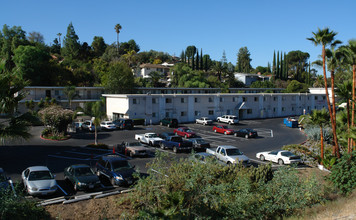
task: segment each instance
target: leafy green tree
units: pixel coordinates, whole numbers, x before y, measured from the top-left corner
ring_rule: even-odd
[[[315,125],[319,127],[320,128],[320,132],[321,150],[321,164],[324,157],[324,144],[323,131],[323,127],[330,122],[330,116],[325,108],[321,109],[323,110],[313,110],[308,119],[310,122],[310,123]]]
[[[288,64],[287,63],[288,67],[289,71],[288,71],[291,75],[292,78],[301,82],[304,82],[304,79],[302,79],[302,73],[307,71],[308,61],[310,55],[307,53],[297,50],[298,51],[291,51],[287,54]]]
[[[76,87],[74,86],[66,86],[63,91],[66,96],[69,103],[69,108],[72,109],[72,100],[79,95],[76,92]]]
[[[237,66],[237,71],[243,73],[250,73],[252,68],[251,64],[250,64],[252,60],[250,57],[251,54],[247,48],[248,47],[241,47],[237,55],[237,63],[236,68]]]
[[[116,24],[115,27],[115,31],[117,34],[117,56],[119,53],[119,35],[120,31],[122,28],[123,27],[119,24]]]
[[[63,46],[61,49],[61,53],[65,59],[67,59],[70,61],[74,60],[79,58],[81,46],[79,42],[79,37],[76,35],[72,21],[68,26],[66,35],[63,40]]]
[[[20,26],[14,26],[10,28],[8,25],[4,24],[2,31],[2,33],[0,30],[0,58],[1,60],[5,60],[5,70],[7,71],[11,71],[15,66],[14,62],[13,62],[12,58],[14,54],[14,50],[20,45],[27,45],[28,43],[25,33]]]
[[[111,93],[121,94],[124,93],[129,93],[133,91],[134,83],[134,77],[132,73],[131,69],[126,63],[120,62],[114,62],[109,68],[108,73],[102,76],[101,81],[103,86]]]
[[[286,89],[286,92],[291,93],[303,93],[308,91],[308,85],[307,85],[296,80],[292,80],[289,84]]]
[[[60,54],[60,44],[57,38],[56,37],[53,41],[53,43],[51,47],[50,48],[50,52],[53,54]]]
[[[101,120],[105,117],[106,113],[104,110],[105,103],[102,99],[101,101],[94,102],[92,106],[92,115],[94,118],[93,122],[95,126],[95,145],[98,145],[98,128],[100,125]]]
[[[138,53],[140,50],[140,46],[135,42],[136,41],[132,39],[127,42],[122,42],[120,43],[119,52],[120,55],[126,54],[131,51],[135,51],[133,52]]]
[[[74,113],[72,110],[64,109],[61,107],[57,105],[51,105],[39,111],[38,114],[44,124],[50,126],[50,130],[47,134],[50,136],[62,136],[66,134],[68,125],[72,122],[72,118]]]
[[[195,65],[194,61],[194,57],[196,53],[197,49],[194,45],[190,45],[192,46],[188,46],[186,49],[185,53],[188,59],[188,63],[194,71],[194,65]]]
[[[49,53],[38,48],[33,46],[26,46],[20,45],[14,52],[13,60],[15,64],[19,69],[19,70],[23,76],[23,78],[29,80],[31,85],[41,86],[42,85],[50,85],[49,82],[51,82],[50,76],[47,71],[48,69],[48,63],[50,58]]]
[[[323,68],[323,72],[325,89],[325,93],[327,100],[328,108],[330,116],[333,132],[334,144],[333,153],[337,155],[338,158],[340,158],[339,148],[337,140],[336,129],[336,123],[333,116],[333,110],[332,110],[328,92],[327,84],[326,67],[326,46],[331,45],[329,46],[334,47],[337,45],[341,43],[341,41],[337,40],[334,39],[337,34],[336,32],[332,31],[331,31],[327,28],[322,29],[318,28],[318,32],[312,32],[313,36],[313,37],[307,39],[314,43],[315,46],[322,45],[322,50]]]
[[[203,70],[207,71],[206,72],[210,69],[211,69],[212,65],[213,65],[212,61],[210,57],[210,55],[206,54],[203,56],[203,61],[204,65],[203,63],[204,67]]]
[[[107,47],[106,43],[105,42],[103,37],[98,36],[94,36],[93,43],[92,41],[91,48],[93,49],[94,55],[95,57],[99,57],[103,55]]]
[[[356,151],[351,152],[353,153],[348,153],[342,156],[334,166],[332,167],[330,176],[329,177],[330,179],[333,183],[342,193],[346,194],[350,194],[356,187]]]
[[[256,81],[252,83],[250,87],[251,88],[275,88],[275,85],[270,81]]]
[[[29,42],[34,43],[39,43],[44,44],[44,38],[42,34],[38,32],[30,32],[27,38],[28,38]]]

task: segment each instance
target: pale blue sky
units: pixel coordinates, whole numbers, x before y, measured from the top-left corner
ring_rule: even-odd
[[[272,62],[274,49],[285,52],[293,50],[300,50],[311,54],[311,61],[317,60],[322,47],[316,47],[310,42],[305,39],[312,36],[311,32],[321,28],[327,27],[339,33],[336,38],[346,43],[350,38],[356,38],[356,18],[355,14],[356,4],[355,0],[234,0],[229,1],[191,0],[170,1],[156,0],[121,0],[111,1],[71,0],[53,1],[45,0],[27,1],[12,0],[1,2],[0,25],[20,26],[28,33],[34,31],[40,32],[44,36],[46,44],[51,44],[58,33],[66,34],[68,24],[72,22],[80,41],[91,43],[94,36],[103,36],[106,43],[110,44],[116,41],[115,24],[119,23],[123,26],[120,35],[120,42],[133,39],[141,46],[141,51],[156,50],[179,56],[182,50],[191,45],[201,48],[215,60],[220,60],[225,49],[228,61],[235,65],[239,48],[247,46],[251,54],[252,66],[267,66],[267,62]]]

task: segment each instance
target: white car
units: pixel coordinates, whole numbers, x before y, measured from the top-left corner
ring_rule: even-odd
[[[116,125],[111,121],[104,121],[100,123],[100,127],[103,129],[110,130],[114,130],[116,129]]]
[[[237,116],[233,115],[222,115],[224,116],[217,117],[217,120],[220,124],[220,122],[227,123],[231,125],[232,124],[238,124],[239,122],[239,120]]]
[[[270,151],[257,153],[256,156],[258,158],[262,161],[266,161],[265,160],[274,162],[280,164],[280,165],[287,164],[301,163],[302,161],[300,157],[293,154],[292,152],[284,150],[278,150],[274,151]]]
[[[28,194],[34,196],[42,196],[46,195],[53,194],[57,191],[58,187],[57,183],[54,177],[50,171],[46,166],[31,166],[33,167],[29,167],[22,172],[22,180],[24,184],[25,189]]]
[[[207,117],[202,117],[197,119],[196,120],[197,125],[198,124],[206,125],[210,125],[214,122]]]

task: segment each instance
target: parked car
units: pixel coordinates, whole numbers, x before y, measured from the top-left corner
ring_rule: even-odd
[[[160,144],[161,149],[171,149],[176,153],[180,151],[190,151],[192,148],[192,142],[188,141],[184,141],[181,136],[168,136],[167,138],[162,140]]]
[[[132,119],[116,119],[118,120],[114,120],[113,122],[116,126],[118,128],[123,130],[124,129],[133,129],[134,127],[134,123]]]
[[[207,148],[210,148],[210,143],[206,142],[204,139],[200,138],[193,138],[189,140],[192,142],[194,150],[197,151],[203,151],[205,152]]]
[[[211,162],[215,163],[215,162],[220,164],[225,165],[225,163],[223,163],[217,159],[215,155],[204,152],[201,152],[193,154],[190,158],[190,160],[201,162],[201,163],[206,164],[207,162]]]
[[[92,132],[95,131],[95,126],[93,122],[94,121],[88,120],[87,120],[83,122],[81,126],[82,128],[82,130],[87,130]],[[99,130],[99,127],[98,128]]]
[[[55,177],[46,166],[33,166],[25,169],[22,173],[21,177],[26,191],[29,195],[36,196],[42,196],[46,195],[53,194],[57,191],[58,187]]]
[[[237,116],[233,115],[222,115],[224,116],[217,117],[217,120],[220,124],[220,122],[227,123],[231,125],[232,124],[238,124],[239,122],[239,120]]]
[[[178,120],[174,118],[170,118],[166,117],[167,118],[162,118],[164,119],[160,120],[160,125],[166,126],[169,127],[177,127],[178,125]]]
[[[121,186],[126,185],[130,185],[134,183],[135,179],[132,174],[135,173],[134,166],[133,166],[125,159],[116,155],[107,155],[105,156],[100,157],[96,164],[96,173],[99,177],[102,175],[108,178],[110,181],[112,185],[117,185]]]
[[[102,121],[100,124],[101,128],[107,130],[114,130],[116,129],[116,125],[111,121]]]
[[[296,156],[296,155],[289,151],[283,150],[275,150],[277,151],[272,151],[260,152],[256,154],[256,157],[263,161],[265,160],[274,162],[280,164],[280,165],[287,164],[301,163],[302,161],[300,157],[301,156]]]
[[[142,143],[143,143],[147,144],[151,146],[159,146],[159,145],[162,140],[156,133],[146,133],[144,134],[136,134],[134,138]]]
[[[185,137],[186,139],[189,138],[194,137],[196,136],[195,132],[194,132],[187,127],[181,127],[174,129],[174,133],[179,136]]]
[[[140,156],[147,156],[148,154],[147,148],[139,142],[135,141],[133,142],[122,142],[122,144],[118,146],[118,152],[122,153],[123,154],[131,156],[129,157]]]
[[[214,122],[207,117],[201,117],[197,119],[196,120],[197,125],[198,124],[206,125],[210,125]]]
[[[237,147],[233,146],[225,145],[221,145],[223,146],[219,146],[215,149],[207,149],[206,152],[214,155],[220,160],[227,164],[237,164],[235,163],[240,162],[246,167],[251,166],[250,159],[241,152]]]
[[[165,139],[170,136],[177,136],[175,133],[171,132],[165,132],[160,134],[159,133],[159,137],[164,140]]]
[[[234,136],[239,137],[245,137],[246,139],[249,138],[253,137],[257,137],[258,135],[257,131],[254,130],[249,128],[246,128],[242,129],[235,131]]]
[[[221,133],[226,135],[230,135],[234,134],[234,130],[233,129],[229,129],[228,126],[222,125],[217,125],[213,127],[213,131],[216,133]]]
[[[89,165],[83,164],[79,164],[77,165],[72,165],[64,169],[64,176],[65,180],[69,181],[73,184],[74,188],[75,191],[82,190],[89,190],[101,187],[101,183],[98,176],[93,172]]]
[[[0,168],[0,191],[2,190],[6,190],[9,186],[9,179],[6,175],[3,169],[4,168]]]

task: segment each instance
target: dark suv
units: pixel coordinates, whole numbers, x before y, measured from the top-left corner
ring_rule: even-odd
[[[161,125],[169,127],[178,127],[178,120],[174,118],[164,118],[160,121],[160,125]]]
[[[131,119],[118,119],[112,122],[116,125],[117,128],[122,129],[133,129],[134,125],[133,120]]]
[[[116,155],[106,155],[108,156],[103,156],[97,161],[96,166],[96,174],[99,176],[103,175],[109,179],[112,185],[117,185],[121,186],[126,185],[130,185],[134,183],[135,179],[132,174],[135,173],[134,166],[130,166],[132,165],[125,159]]]

